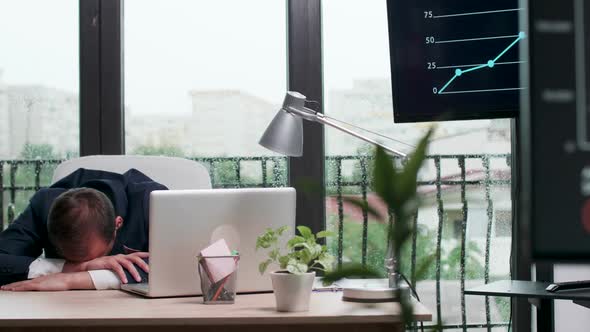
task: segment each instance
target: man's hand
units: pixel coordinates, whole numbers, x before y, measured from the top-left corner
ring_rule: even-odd
[[[145,252],[138,252],[127,255],[103,256],[90,261],[79,263],[74,263],[66,262],[63,268],[63,272],[76,272],[107,269],[112,271],[118,276],[122,283],[127,283],[128,281],[125,274],[124,269],[128,270],[133,277],[137,282],[141,282],[141,278],[134,264],[139,267],[147,273],[149,273],[149,265],[142,260],[149,257],[149,253]]]
[[[63,291],[77,289],[94,289],[94,286],[89,274],[86,272],[80,272],[76,273],[58,273],[44,276],[29,280],[12,283],[0,287],[1,290],[6,291]]]

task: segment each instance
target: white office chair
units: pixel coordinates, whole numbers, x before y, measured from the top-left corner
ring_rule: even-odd
[[[116,155],[98,155],[83,157],[68,160],[58,165],[53,175],[52,184],[80,168],[108,171],[121,174],[132,168],[139,170],[155,181],[166,186],[171,190],[186,189],[211,189],[211,183],[209,174],[206,168],[198,162],[186,159],[174,157],[148,156]]]

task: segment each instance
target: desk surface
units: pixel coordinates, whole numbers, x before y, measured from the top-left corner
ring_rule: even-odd
[[[563,300],[590,300],[590,289],[578,290],[571,290],[555,292],[549,292],[544,289],[551,283],[547,282],[521,281],[517,280],[501,280],[471,289],[465,291],[465,294],[470,295],[483,295],[494,296],[531,298]]]
[[[203,305],[202,298],[194,297],[155,299],[146,299],[119,291],[26,292],[0,292],[0,326],[53,326],[166,325],[193,325],[302,324],[347,323],[368,324],[400,322],[400,307],[398,303],[385,303],[367,306],[362,304],[341,301],[342,293],[338,292],[313,293],[309,312],[295,313],[280,313],[275,311],[274,294],[238,295],[234,305]],[[432,320],[431,313],[420,303],[416,302],[414,307],[416,320],[427,321]]]

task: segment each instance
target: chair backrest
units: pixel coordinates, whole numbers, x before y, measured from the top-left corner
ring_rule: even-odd
[[[188,189],[211,189],[211,183],[209,173],[203,165],[195,161],[182,158],[172,157],[150,156],[116,155],[97,155],[72,159],[65,161],[57,166],[53,176],[53,183],[65,177],[80,168],[108,171],[121,174],[132,168],[139,170],[155,181],[166,186],[171,190]]]

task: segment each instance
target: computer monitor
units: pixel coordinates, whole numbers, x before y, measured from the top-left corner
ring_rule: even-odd
[[[432,121],[517,117],[519,109],[519,98],[521,90],[527,88],[520,84],[519,68],[522,63],[519,53],[520,45],[527,35],[519,29],[519,16],[524,9],[519,6],[518,0],[477,1],[473,0],[387,0],[394,122],[405,122]]]
[[[564,0],[560,1],[531,1],[529,10],[530,60],[528,75],[524,75],[531,92],[524,96],[521,117],[522,165],[522,210],[521,221],[528,225],[531,238],[531,255],[534,260],[569,261],[590,261],[590,118],[588,102],[590,55],[590,3],[583,0]]]

